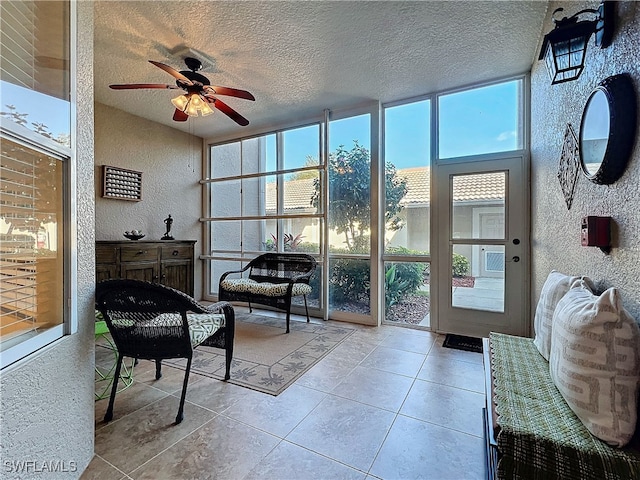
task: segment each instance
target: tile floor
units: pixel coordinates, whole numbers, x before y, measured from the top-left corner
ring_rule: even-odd
[[[162,379],[155,382],[153,362],[141,362],[135,368],[135,383],[116,397],[114,420],[106,425],[102,421],[108,400],[97,401],[95,411],[95,457],[81,479],[230,479],[456,479],[479,479],[484,477],[484,451],[481,411],[484,401],[483,355],[441,347],[444,336],[395,326],[367,327],[352,325],[357,331],[279,396],[275,397],[195,374],[190,376],[184,422],[172,425],[177,410],[183,375],[179,370],[164,367]],[[106,360],[98,357],[103,349],[97,348],[97,362]]]

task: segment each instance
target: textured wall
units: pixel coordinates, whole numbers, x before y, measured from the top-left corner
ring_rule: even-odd
[[[145,240],[159,240],[165,233],[164,219],[170,214],[174,220],[171,233],[177,240],[196,240],[195,287],[195,298],[202,298],[202,262],[197,259],[202,247],[202,228],[199,220],[202,209],[201,185],[197,182],[202,178],[202,139],[96,102],[95,113],[96,236],[96,240],[124,240],[123,232],[134,229],[142,230],[146,235]],[[109,165],[142,172],[142,201],[134,202],[102,198],[102,165]]]
[[[571,123],[578,136],[583,108],[591,91],[606,77],[625,72],[631,74],[637,95],[640,97],[640,64],[637,53],[640,49],[640,2],[615,2],[615,31],[612,45],[606,49],[595,47],[592,38],[589,43],[585,70],[578,80],[552,86],[543,61],[535,61],[532,71],[531,112],[532,197],[533,301],[537,303],[542,285],[550,270],[555,269],[571,274],[586,274],[596,281],[601,289],[614,286],[620,289],[625,307],[636,317],[640,319],[640,279],[638,265],[640,258],[640,141],[636,138],[635,147],[624,175],[611,186],[595,185],[580,173],[571,209],[567,210],[557,177],[558,166],[566,124]],[[613,237],[614,247],[610,255],[606,255],[597,248],[580,246],[580,219],[587,215],[612,216],[615,222]],[[552,28],[551,13],[561,5],[568,16],[584,8],[597,8],[599,2],[550,2],[542,34],[547,33]]]
[[[77,334],[65,337],[3,371],[0,380],[1,404],[0,414],[1,436],[1,478],[78,478],[93,457],[94,435],[94,318],[93,314],[94,274],[93,123],[93,5],[89,2],[78,2],[78,110],[77,169],[78,186],[77,195],[78,217],[77,253],[78,263],[78,308],[79,330]],[[48,473],[9,473],[5,468],[5,461],[34,461],[41,469],[44,462],[59,462],[68,472]]]

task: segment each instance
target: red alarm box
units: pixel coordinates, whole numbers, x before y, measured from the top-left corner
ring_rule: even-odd
[[[611,241],[611,217],[587,216],[582,218],[581,233],[581,246],[592,246],[604,248],[610,247]]]

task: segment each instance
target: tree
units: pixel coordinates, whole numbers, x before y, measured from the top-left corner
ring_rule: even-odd
[[[288,180],[301,180],[308,179],[317,178],[318,175],[317,170],[308,170],[306,171],[298,172],[290,175]],[[305,159],[304,167],[317,167],[319,164],[318,159],[311,155],[307,155]]]
[[[329,155],[328,175],[329,179],[329,227],[334,229],[339,234],[344,234],[347,249],[353,251],[365,247],[370,227],[370,152],[355,141],[352,149],[348,152],[342,145],[333,153]],[[398,178],[395,165],[388,163],[385,167],[385,183],[386,193],[385,220],[389,229],[398,230],[403,226],[402,221],[398,215],[403,208],[400,204],[400,200],[407,194],[406,179]],[[312,204],[318,208],[321,197],[319,180],[315,179],[314,183],[315,191],[312,198]]]

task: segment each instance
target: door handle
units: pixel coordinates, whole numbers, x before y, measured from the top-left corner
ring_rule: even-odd
[[[520,261],[520,257],[519,256],[515,256],[512,258],[513,262],[517,262],[516,263]]]

